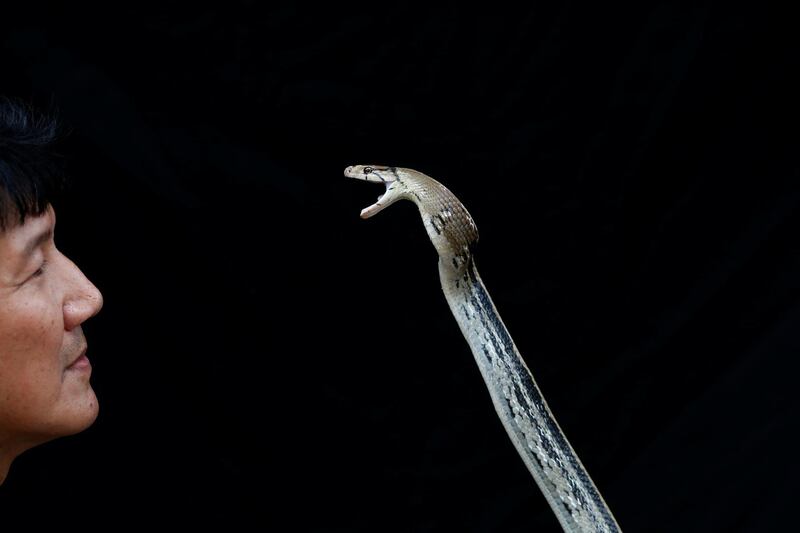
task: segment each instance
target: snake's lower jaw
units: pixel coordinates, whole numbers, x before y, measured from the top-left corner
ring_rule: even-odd
[[[385,207],[379,201],[366,208],[362,209],[360,214],[360,218],[366,219],[371,217],[380,211]]]
[[[378,197],[376,203],[373,204],[363,209],[360,214],[360,218],[365,219],[369,218],[373,216],[382,210],[387,205],[382,201],[386,195],[386,193]],[[388,186],[387,191],[388,193]]]
[[[388,195],[384,195],[379,197],[377,202],[365,208],[361,211],[360,216],[363,220],[364,219],[370,218],[390,205],[395,202],[398,198],[387,198]]]
[[[386,183],[386,190],[384,194],[378,197],[377,202],[369,206],[361,211],[360,216],[363,219],[370,218],[387,207],[403,197],[402,193],[394,186],[396,182]]]

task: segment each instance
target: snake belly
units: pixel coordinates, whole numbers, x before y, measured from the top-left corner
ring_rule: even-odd
[[[619,532],[620,528],[590,477],[563,433],[501,319],[475,266],[473,248],[478,239],[477,227],[464,206],[448,189],[431,177],[411,169],[372,165],[356,165],[345,169],[345,176],[385,184],[387,190],[376,203],[362,211],[361,218],[368,218],[400,199],[409,199],[417,205],[427,232],[439,256],[439,271],[442,288],[452,313],[473,354],[499,417],[511,440],[563,528],[566,532]]]

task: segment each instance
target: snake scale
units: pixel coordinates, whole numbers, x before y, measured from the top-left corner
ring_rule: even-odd
[[[445,186],[425,174],[411,169],[376,165],[356,165],[345,168],[345,177],[385,184],[386,190],[376,203],[361,211],[361,218],[369,218],[400,199],[409,199],[417,205],[427,232],[439,256],[439,270],[441,285],[450,308],[474,356],[500,419],[516,449],[541,490],[564,530],[568,532],[619,532],[619,527],[603,499],[557,423],[499,315],[477,271],[473,256],[473,248],[478,239],[477,227],[464,206]]]

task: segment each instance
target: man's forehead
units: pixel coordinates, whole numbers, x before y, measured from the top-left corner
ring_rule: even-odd
[[[0,245],[4,247],[6,252],[29,252],[43,241],[51,239],[55,224],[55,213],[51,206],[46,211],[40,215],[36,216],[29,216],[25,219],[24,223],[13,226],[0,233]]]

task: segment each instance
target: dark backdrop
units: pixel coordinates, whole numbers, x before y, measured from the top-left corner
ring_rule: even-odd
[[[625,531],[775,531],[796,521],[797,380],[800,318],[799,173],[795,29],[788,14],[728,3],[589,5],[532,4],[515,9],[447,3],[390,7],[229,1],[212,6],[133,2],[90,7],[32,5],[2,13],[0,92],[57,109],[71,133],[63,145],[73,183],[59,213],[57,241],[106,295],[105,309],[85,326],[102,414],[87,432],[30,450],[16,461],[0,493],[1,531],[60,524],[108,532],[129,524],[282,531],[557,531],[559,526],[504,433],[470,353],[440,293],[435,257],[412,203],[401,204],[366,222],[357,217],[381,187],[343,179],[346,165],[376,163],[416,168],[446,183],[470,209],[482,233],[477,262],[494,301],[573,445]]]

